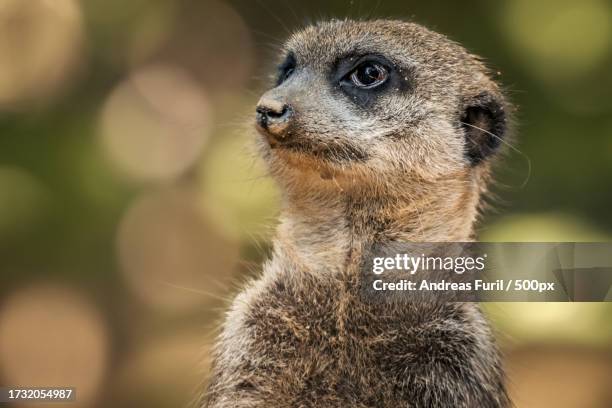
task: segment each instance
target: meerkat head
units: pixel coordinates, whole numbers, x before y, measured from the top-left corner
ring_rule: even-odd
[[[499,147],[506,130],[506,103],[498,87],[481,61],[458,44],[417,24],[390,20],[364,21],[333,20],[308,27],[292,36],[284,46],[275,86],[263,94],[256,107],[256,126],[261,134],[260,143],[273,174],[282,179],[292,179],[308,176],[314,181],[332,184],[331,179],[347,188],[376,183],[380,185],[399,185],[415,178],[433,181],[458,175],[469,176],[486,174],[490,159]]]

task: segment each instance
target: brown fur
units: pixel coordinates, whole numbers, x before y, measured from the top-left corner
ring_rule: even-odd
[[[374,243],[406,241],[442,242],[471,240],[481,195],[485,191],[495,139],[488,140],[491,131],[503,129],[505,101],[480,60],[441,35],[409,22],[381,20],[364,22],[330,21],[306,28],[289,39],[284,52],[295,54],[296,66],[291,76],[261,98],[289,103],[295,111],[283,136],[291,137],[295,144],[269,143],[279,136],[263,131],[259,147],[284,194],[283,209],[271,259],[264,265],[262,276],[248,284],[229,309],[217,347],[210,383],[199,405],[212,408],[282,407],[508,407],[500,359],[489,328],[475,303],[371,303],[361,297],[359,265]],[[329,79],[339,59],[364,54],[384,55],[397,70],[399,84],[358,106]],[[471,117],[485,128],[481,132],[460,123]]]

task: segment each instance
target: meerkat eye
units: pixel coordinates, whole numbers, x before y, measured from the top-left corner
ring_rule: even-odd
[[[279,75],[277,81],[277,85],[281,84],[289,78],[293,73],[295,69],[295,67],[294,66],[290,66],[283,69],[279,72]]]
[[[295,70],[296,66],[296,62],[295,57],[293,53],[289,53],[286,58],[284,62],[278,67],[279,74],[276,83],[277,86],[281,84],[292,75]]]
[[[384,83],[388,77],[388,72],[386,68],[379,64],[374,62],[365,62],[360,65],[350,74],[350,78],[353,84],[358,87],[364,89],[369,89],[374,88]]]
[[[293,73],[295,69],[296,68],[292,67],[286,70],[283,77],[286,79],[290,77]]]

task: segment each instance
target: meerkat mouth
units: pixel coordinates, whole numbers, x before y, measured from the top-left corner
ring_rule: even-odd
[[[316,136],[292,134],[288,137],[279,137],[271,132],[267,129],[257,126],[257,130],[264,139],[271,150],[284,153],[295,154],[329,162],[346,164],[348,162],[365,162],[368,158],[367,152],[358,146],[347,143],[342,143],[335,140],[328,141],[320,140]]]
[[[345,164],[349,162],[365,162],[368,158],[368,153],[358,147],[347,144],[333,143],[327,143],[306,139],[304,140],[294,139],[287,142],[275,140],[269,143],[270,149],[278,151],[298,154],[301,156],[306,156],[316,160],[321,160],[333,163],[341,164]]]

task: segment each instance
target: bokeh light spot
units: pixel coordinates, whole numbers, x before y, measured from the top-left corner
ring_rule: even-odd
[[[250,31],[241,15],[227,2],[211,0],[204,2],[189,2],[177,12],[177,20],[181,22],[174,27],[173,32],[160,47],[145,60],[150,61],[172,61],[187,70],[208,90],[218,95],[226,95],[241,88],[249,78],[253,64],[255,51]]]
[[[481,240],[487,242],[592,242],[609,241],[611,237],[596,227],[579,218],[564,213],[544,213],[540,214],[520,214],[503,217],[498,221],[488,226],[480,235]]]
[[[606,0],[564,1],[547,0],[543,1],[515,0],[507,2],[507,7],[503,9],[503,18],[505,29],[512,43],[516,47],[523,61],[533,73],[543,80],[550,82],[577,79],[589,74],[594,67],[603,62],[609,54],[612,41],[612,7]]]
[[[264,164],[260,157],[256,153],[253,141],[256,135],[245,132],[238,134],[229,134],[219,138],[211,148],[208,156],[201,168],[202,187],[203,191],[201,199],[204,207],[226,232],[238,237],[253,237],[257,235],[268,238],[272,229],[273,221],[278,212],[279,192],[271,178],[267,176]]]
[[[170,180],[180,175],[196,161],[207,138],[211,123],[211,108],[205,94],[186,72],[174,66],[156,65],[138,70],[112,92],[105,104],[101,116],[101,141],[106,153],[119,170],[136,180]]]
[[[236,244],[218,234],[213,227],[202,215],[192,194],[185,191],[175,190],[150,194],[139,199],[128,209],[119,226],[117,242],[120,263],[125,277],[131,289],[147,303],[170,310],[182,310],[188,307],[218,299],[218,293],[227,293],[228,280],[232,275],[238,257]]]
[[[596,408],[610,407],[612,401],[610,394],[610,384],[612,380],[612,353],[605,347],[588,348],[580,345],[557,343],[550,343],[545,345],[539,344],[522,347],[509,353],[507,360],[506,367],[509,379],[508,386],[514,406],[518,408],[544,407],[567,408],[587,407]]]
[[[2,303],[0,311],[0,369],[3,385],[39,387],[75,387],[78,391],[78,406],[87,406],[97,392],[104,377],[107,364],[109,349],[106,326],[98,311],[84,298],[72,290],[61,287],[41,285],[16,291]]]
[[[514,342],[572,342],[584,344],[608,344],[612,339],[612,334],[609,323],[607,323],[609,309],[606,303],[587,303],[569,302],[565,303],[551,302],[545,303],[523,302],[506,302],[502,303],[483,303],[484,309],[501,332],[506,333],[506,339],[512,338]]]
[[[127,401],[132,397],[136,401],[140,401],[140,395],[146,395],[158,402],[160,406],[172,406],[179,407],[186,406],[194,398],[194,390],[201,382],[203,373],[207,368],[208,364],[203,363],[210,350],[205,346],[206,340],[206,335],[200,332],[182,330],[160,338],[152,339],[138,346],[137,350],[128,356],[118,371],[115,381],[118,389]]]
[[[82,51],[84,42],[81,11],[78,2],[74,0],[3,0],[0,4],[0,53],[2,60],[0,67],[0,109],[19,109],[25,107],[27,102],[39,103],[55,93],[72,75],[82,59]]]

